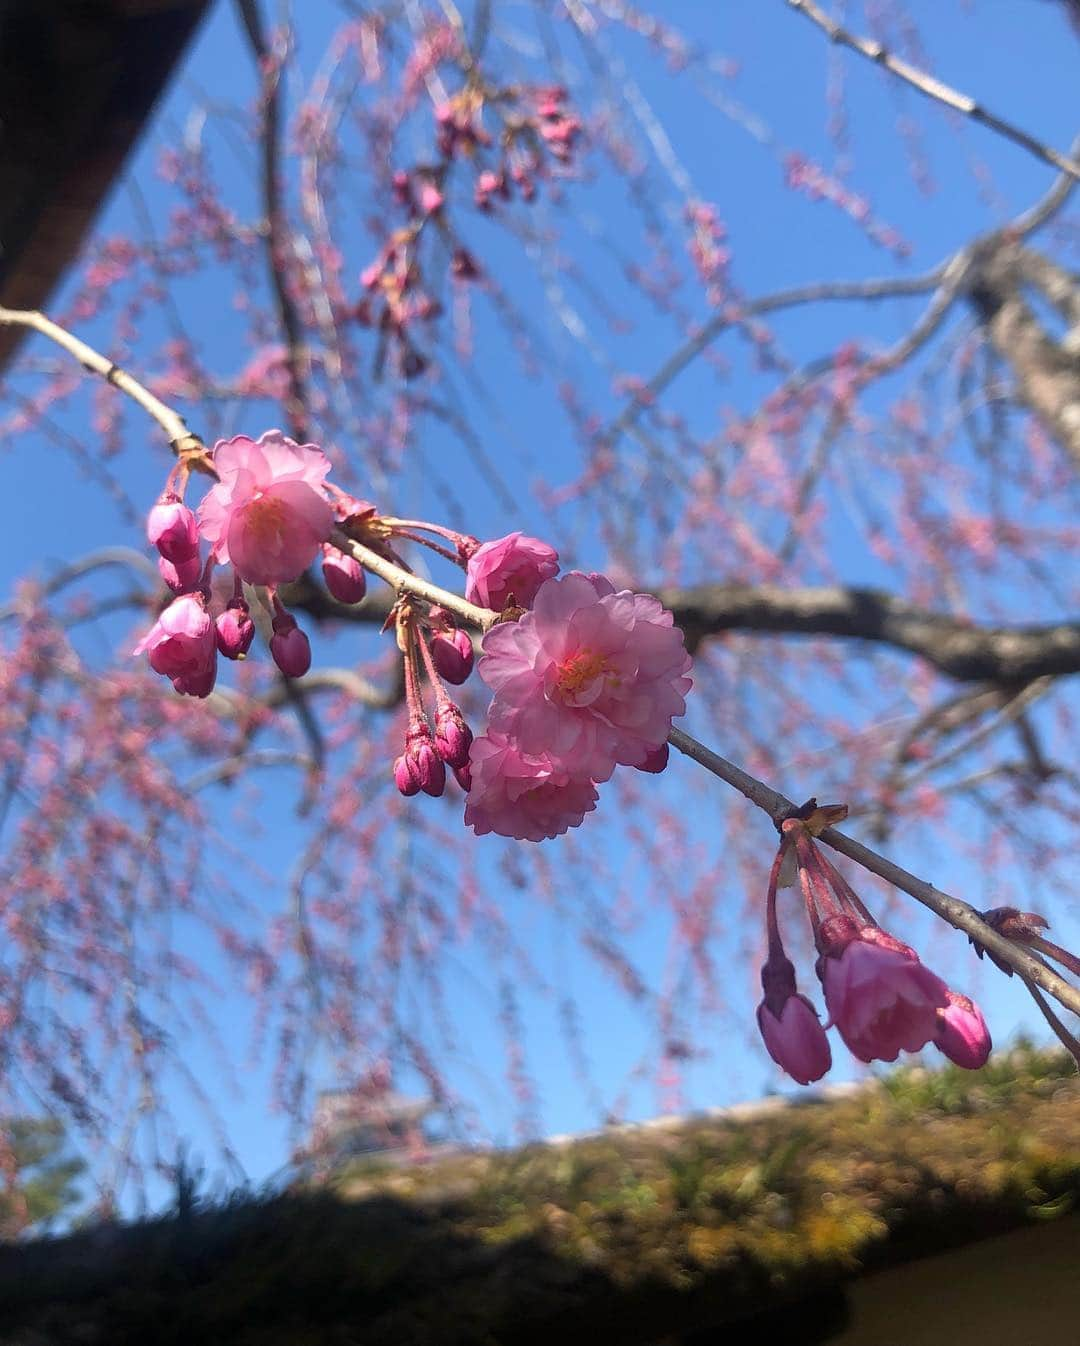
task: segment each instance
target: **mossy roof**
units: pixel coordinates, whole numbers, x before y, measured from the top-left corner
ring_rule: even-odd
[[[561,1144],[536,1144],[516,1151],[454,1156],[426,1165],[389,1170],[356,1166],[328,1189],[302,1191],[4,1251],[0,1265],[0,1342],[59,1341],[78,1324],[84,1341],[231,1342],[278,1346],[317,1342],[409,1343],[567,1341],[653,1342],[690,1324],[724,1324],[775,1311],[873,1268],[1071,1212],[1080,1194],[1080,1085],[1069,1057],[1022,1047],[996,1058],[981,1072],[902,1070],[850,1093],[612,1131]],[[8,1335],[14,1327],[55,1335]]]

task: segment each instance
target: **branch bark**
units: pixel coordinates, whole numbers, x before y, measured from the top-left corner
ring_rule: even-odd
[[[1028,683],[1041,676],[1080,673],[1080,622],[1037,625],[982,626],[916,606],[878,590],[844,586],[792,588],[764,585],[723,584],[656,591],[660,601],[674,613],[675,623],[683,628],[692,651],[705,638],[728,630],[853,638],[898,649],[918,656],[957,681],[984,681],[1008,685]]]

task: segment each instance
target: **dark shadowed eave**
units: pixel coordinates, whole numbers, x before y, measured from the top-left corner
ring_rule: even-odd
[[[0,0],[0,304],[13,308],[42,308],[75,254],[198,23],[209,8],[208,0]],[[0,369],[8,361],[22,334],[13,328],[0,333]]]

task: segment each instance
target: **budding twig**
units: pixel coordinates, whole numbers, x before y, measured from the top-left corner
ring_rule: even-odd
[[[1026,949],[998,933],[967,903],[936,888],[858,842],[831,827],[820,833],[820,840],[919,901],[952,926],[963,931],[1018,972],[1025,982],[1036,984],[1074,1013],[1080,1014],[1080,990],[1071,985]],[[778,824],[795,810],[796,805],[781,794],[709,749],[682,730],[673,728],[668,739],[670,744],[740,792],[750,801],[762,809]]]
[[[335,530],[330,539],[334,546],[351,555],[367,570],[381,578],[400,594],[407,593],[446,608],[467,623],[486,632],[500,620],[500,614],[490,609],[480,607],[400,567],[365,545],[356,541],[340,530]]]

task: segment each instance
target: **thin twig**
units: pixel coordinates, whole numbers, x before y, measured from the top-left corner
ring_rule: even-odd
[[[87,371],[98,375],[136,402],[164,431],[174,452],[186,460],[190,467],[210,475],[215,475],[203,442],[200,437],[189,430],[183,418],[155,396],[129,373],[38,311],[9,309],[0,307],[0,325],[29,328],[42,334],[73,356]]]
[[[353,556],[364,568],[382,579],[400,594],[411,594],[433,604],[437,604],[453,612],[463,620],[483,631],[487,631],[501,619],[501,614],[489,609],[480,607],[405,570],[366,546],[350,538],[340,530],[335,530],[330,539],[333,545]]]
[[[833,828],[821,832],[820,840],[866,869],[915,898],[952,926],[964,932],[1019,973],[1026,981],[1033,982],[1075,1013],[1080,1014],[1080,992],[1024,948],[1001,935],[985,922],[969,904],[940,890]],[[778,823],[792,814],[797,806],[781,794],[709,749],[682,730],[673,728],[668,740],[671,745],[736,789]]]
[[[956,90],[892,54],[877,41],[852,34],[828,16],[811,0],[785,0],[790,7],[799,12],[824,31],[832,42],[847,47],[872,62],[883,67],[925,96],[962,114],[1018,145],[1076,181],[1080,181],[1080,163],[1045,144],[1027,132],[992,113],[973,98]]]

